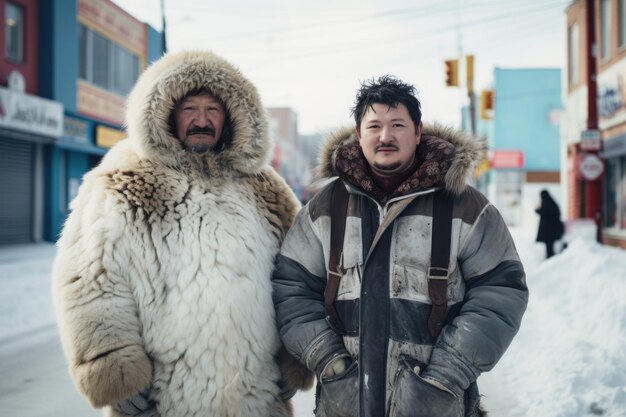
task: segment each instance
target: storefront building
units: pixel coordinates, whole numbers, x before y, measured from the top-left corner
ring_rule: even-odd
[[[132,88],[139,75],[149,63],[159,58],[163,51],[161,34],[148,25],[139,21],[108,0],[52,0],[40,3],[39,36],[39,95],[61,102],[64,108],[62,136],[44,149],[45,196],[43,238],[49,242],[57,239],[69,210],[69,204],[76,195],[84,174],[99,163],[106,151],[118,141],[126,137],[122,127],[124,120],[125,98]]]
[[[63,105],[58,102],[38,97],[38,85],[37,70],[38,62],[37,25],[39,13],[37,0],[0,0],[0,21],[3,27],[0,31],[0,245],[27,243],[40,240],[43,236],[44,210],[44,148],[59,139],[62,133],[63,117]]]
[[[125,99],[140,74],[149,63],[159,58],[163,52],[162,35],[148,25],[136,19],[108,0],[0,0],[0,20],[3,25],[0,38],[0,245],[12,245],[42,241],[56,241],[69,210],[69,204],[76,195],[84,174],[98,163],[110,147],[126,136],[123,130]]]
[[[599,136],[597,142],[587,140],[587,75],[586,42],[587,36],[586,13],[586,1],[579,0],[572,3],[567,10],[567,72],[566,76],[567,94],[565,99],[566,119],[562,129],[562,139],[567,162],[563,172],[568,181],[567,188],[568,218],[584,218],[587,194],[585,188],[589,184],[585,167],[592,166],[591,176],[597,175],[602,184],[601,239],[603,243],[626,248],[626,0],[595,0],[595,15],[597,54],[596,66],[597,70],[597,111]],[[585,161],[593,162],[590,166]]]

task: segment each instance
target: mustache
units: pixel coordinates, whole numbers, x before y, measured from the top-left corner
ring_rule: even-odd
[[[377,152],[380,150],[378,149],[384,148],[396,150],[396,151],[400,149],[395,145],[390,144],[384,145],[386,144],[379,144],[381,145],[377,145],[375,149],[375,152]]]
[[[209,126],[204,127],[192,126],[186,130],[186,134],[187,136],[195,134],[206,134],[215,136],[215,129]]]

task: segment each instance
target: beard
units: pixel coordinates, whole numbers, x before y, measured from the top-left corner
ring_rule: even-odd
[[[383,172],[393,171],[399,168],[402,164],[399,160],[395,162],[389,163],[388,164],[374,163],[373,165],[376,170]]]
[[[201,134],[210,135],[215,137],[216,133],[214,129],[210,126],[204,127],[191,126],[186,132],[186,136],[182,143],[183,147],[187,150],[193,153],[199,154],[203,154],[212,151],[219,143],[219,138],[216,138],[215,142],[211,143],[207,143],[203,142],[190,144],[188,140],[196,134]]]
[[[212,151],[215,146],[215,143],[214,145],[206,144],[197,144],[191,145],[186,142],[183,142],[183,147],[187,150],[193,153],[200,154],[208,153],[208,152]]]

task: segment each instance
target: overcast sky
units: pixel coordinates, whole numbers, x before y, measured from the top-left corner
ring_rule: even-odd
[[[190,48],[210,49],[232,62],[256,85],[266,106],[294,108],[297,114],[300,133],[324,132],[335,127],[351,123],[350,110],[360,81],[384,74],[393,74],[417,87],[423,108],[424,119],[458,125],[460,118],[460,106],[467,102],[467,93],[462,88],[446,88],[444,82],[444,60],[467,54],[475,55],[475,89],[479,90],[493,85],[493,68],[563,67],[565,56],[565,9],[571,2],[567,0],[412,0],[324,0],[308,1],[286,0],[233,0],[229,1],[187,0],[165,0],[168,51]],[[160,30],[161,26],[160,0],[112,0],[132,15]]]

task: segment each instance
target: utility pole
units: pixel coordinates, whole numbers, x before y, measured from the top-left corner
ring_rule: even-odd
[[[597,50],[595,16],[595,0],[586,0],[587,39],[586,46],[587,76],[587,109],[588,113],[587,122],[587,132],[596,132],[599,138],[598,125],[597,92]],[[602,181],[603,175],[601,175],[597,178],[592,180],[584,179],[585,183],[585,217],[594,219],[597,227],[597,241],[602,243],[603,208]],[[593,159],[603,162],[598,157],[598,149],[581,150],[590,154]],[[598,148],[602,148],[602,142],[598,137],[599,143]]]
[[[160,0],[160,5],[162,17],[162,41],[163,53],[167,52],[166,31],[166,22],[165,11],[164,0]]]
[[[473,79],[474,65],[473,55],[466,56],[464,65],[466,77],[466,85],[469,102],[468,110],[470,122],[470,127],[472,135],[475,136],[476,134],[475,105]],[[461,9],[462,1],[458,0],[459,6],[456,11],[457,29],[458,62],[461,63],[464,57],[463,44],[463,39],[461,17],[459,10]]]
[[[473,136],[476,136],[475,106],[474,81],[474,55],[466,55],[466,77],[467,91],[469,99],[469,114],[471,130]]]

